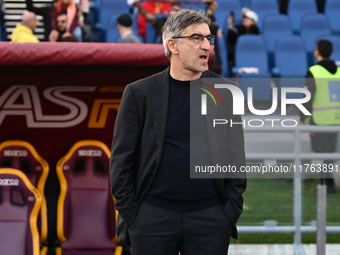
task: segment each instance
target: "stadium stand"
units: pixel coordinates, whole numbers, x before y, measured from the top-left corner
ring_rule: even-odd
[[[117,40],[112,38],[112,21],[109,25],[110,16],[125,13],[133,13],[132,8],[127,5],[126,0],[118,0],[114,1],[108,0],[91,0],[91,10],[86,22],[90,24],[90,41],[103,42],[112,42]],[[215,14],[218,25],[222,29],[224,36],[226,36],[227,26],[227,21],[231,11],[233,11],[236,19],[235,25],[242,21],[241,16],[242,7],[248,7],[252,9],[258,14],[259,18],[258,26],[261,32],[264,32],[263,23],[264,17],[270,13],[278,13],[278,6],[282,1],[260,0],[217,0],[219,6]],[[309,13],[316,13],[317,11],[315,0],[290,0],[288,7],[288,16],[291,21],[294,33],[299,34],[300,32],[301,21],[304,14]],[[5,4],[5,21],[3,25],[5,25],[6,39],[10,41],[10,36],[16,24],[20,22],[20,18],[22,13],[27,7],[25,0],[4,0]],[[336,0],[327,0],[325,7],[325,13],[329,19],[332,32],[340,34],[339,23],[339,19],[336,18],[339,11],[340,2]],[[39,40],[47,40],[44,36],[45,31],[44,24],[44,17],[37,15],[40,22],[35,30],[35,34]],[[195,9],[205,10],[205,5],[197,1],[191,1],[181,0],[183,7],[192,7]],[[52,0],[32,0],[34,8],[43,8],[51,5]],[[106,33],[110,33],[109,37]]]
[[[288,16],[290,20],[292,25],[293,31],[295,34],[299,34],[299,33],[301,26],[302,19],[305,14],[312,13],[317,13],[317,9],[316,5],[315,0],[290,0],[288,3]]]
[[[228,77],[229,75],[229,69],[227,55],[227,50],[226,43],[223,37],[217,36],[218,43],[219,47],[219,51],[221,59],[221,73],[220,75],[224,77]]]
[[[131,15],[131,16],[133,23],[133,28],[132,28],[135,35],[139,38],[142,43],[143,41],[143,40],[141,36],[139,35],[138,30],[137,19],[137,15]]]
[[[268,102],[272,100],[271,78],[270,74],[240,74],[239,86],[243,93],[246,100],[248,97],[248,88],[253,88],[251,98],[256,102]]]
[[[157,37],[156,32],[156,30],[154,26],[149,23],[147,23],[146,35],[145,42],[148,43],[160,43],[161,41],[161,37],[159,34]],[[166,14],[154,14],[155,17],[160,18],[164,17],[168,17],[168,15]]]
[[[336,0],[327,0],[325,6],[324,12],[327,17],[328,17],[330,24],[331,29],[333,34],[335,34],[340,35],[340,20],[339,16],[340,10],[340,1]]]
[[[244,7],[250,7],[251,5],[252,0],[240,0],[241,6]]]
[[[219,27],[224,31],[228,29],[228,25],[227,21],[231,12],[235,13],[234,14],[235,20],[235,24],[239,24],[243,21],[242,20],[241,16],[242,8],[241,4],[239,0],[219,0],[218,3],[218,8],[214,14]]]
[[[114,1],[110,0],[100,0],[100,9],[99,14],[98,21],[95,25],[95,27],[92,27],[92,33],[95,33],[95,37],[91,35],[91,38],[96,38],[95,40],[99,42],[102,42],[106,40],[106,35],[107,31],[109,28],[109,20],[111,15],[117,14],[129,13],[129,8],[126,2],[126,0],[118,0]]]
[[[101,4],[101,0],[93,0],[90,5],[90,9],[88,21],[90,28],[90,38],[89,38],[91,42],[95,41],[97,38],[95,38],[95,34],[96,32],[99,33],[96,30],[96,24],[98,24],[99,23],[100,9]]]
[[[303,40],[304,40],[305,46],[307,53],[308,61],[309,65],[312,65],[314,61],[314,57],[315,41],[317,36],[320,35],[331,34],[331,30],[329,24],[328,18],[323,14],[307,14],[303,17],[302,21],[300,33]]]
[[[286,87],[298,87],[303,88],[305,84],[305,78],[308,68],[307,61],[307,57],[303,41],[300,36],[294,35],[288,36],[282,36],[278,38],[275,51],[275,66],[272,71],[274,77],[280,77],[276,82],[279,92],[278,96],[281,98],[281,88]],[[289,98],[299,98],[303,95],[300,93],[288,93],[286,97]]]
[[[266,16],[272,14],[277,14],[279,13],[279,9],[276,1],[270,0],[252,0],[250,9],[255,12],[258,16],[258,20],[257,25],[259,28],[260,32],[263,32],[263,22]]]
[[[157,39],[156,34],[156,29],[149,23],[148,22],[146,30],[146,34],[145,43],[156,43]]]
[[[274,59],[275,59],[275,66],[273,69],[273,75],[276,77],[288,78],[299,77],[305,77],[308,68],[307,63],[307,58],[305,48],[303,41],[300,36],[294,35],[289,35],[287,36],[280,36],[277,40]]]
[[[205,5],[202,1],[196,0],[178,0],[178,1],[180,4],[182,8],[190,9],[201,10],[201,11],[205,11]]]
[[[60,245],[56,250],[56,255],[65,254],[97,254],[106,255],[110,254],[121,255],[123,251],[121,246],[118,246],[118,240],[115,230],[117,213],[114,207],[114,199],[111,192],[111,188],[109,178],[109,164],[110,152],[106,145],[100,141],[86,140],[75,143],[65,156],[60,159],[57,165],[57,173],[60,184],[60,193],[58,201],[57,216],[57,234]]]
[[[127,12],[129,7],[126,0],[117,0],[113,1],[105,0],[100,0],[101,11],[112,11],[116,12],[123,13]]]
[[[233,74],[238,73],[240,68],[245,67],[253,67],[258,69],[259,74],[269,74],[269,69],[266,49],[263,37],[256,35],[241,35],[238,39],[236,46],[235,55],[235,67],[233,67]]]
[[[21,254],[32,255],[45,255],[48,249],[44,248],[40,251],[39,242],[39,235],[37,227],[37,218],[41,204],[41,196],[39,192],[31,183],[28,179],[25,174],[18,170],[10,168],[1,168],[0,171],[0,255],[7,255]]]
[[[148,22],[146,30],[146,34],[145,43],[157,43],[155,42],[160,41],[160,37],[159,35],[157,39],[156,33],[156,29],[149,23]]]
[[[232,68],[233,76],[237,75],[241,78],[239,85],[245,96],[247,96],[247,87],[256,87],[256,90],[253,91],[253,100],[265,101],[271,99],[271,86],[270,81],[271,75],[269,69],[267,53],[264,40],[261,36],[253,35],[243,35],[238,38],[235,53],[235,62],[236,66]],[[249,68],[251,70],[249,73]]]
[[[229,15],[225,15],[223,23],[223,25],[218,27],[222,30],[222,33],[224,37],[226,42],[228,42],[228,31],[229,33],[228,23]],[[223,19],[223,16],[222,17]]]
[[[266,45],[267,53],[268,51],[269,66],[272,67],[274,66],[274,54],[276,42],[278,37],[281,36],[287,35],[291,35],[293,34],[290,22],[287,16],[286,15],[278,14],[272,14],[274,15],[269,15],[265,17],[263,27],[263,37]]]
[[[38,216],[38,227],[40,234],[40,242],[43,246],[46,244],[48,228],[47,219],[47,204],[44,192],[46,180],[49,172],[49,166],[45,160],[39,155],[33,146],[29,143],[25,141],[15,140],[10,140],[0,143],[0,167],[8,167],[18,169],[22,171],[28,178],[31,183],[38,189],[41,195],[42,200],[41,205],[41,209]]]
[[[117,28],[117,18],[122,14],[118,13],[114,13],[116,14],[111,14],[109,18],[108,27],[106,34],[106,38],[105,41],[109,43],[119,43],[120,41],[120,36],[119,32]]]

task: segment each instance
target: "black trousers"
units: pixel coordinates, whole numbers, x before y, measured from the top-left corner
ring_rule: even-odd
[[[178,212],[161,208],[147,203],[142,203],[135,221],[128,229],[130,237],[132,250],[133,255],[178,255],[180,251],[180,255],[205,255],[209,254],[220,255],[227,255],[228,249],[232,229],[232,225],[228,217],[224,212],[222,203],[206,209],[189,212]]]

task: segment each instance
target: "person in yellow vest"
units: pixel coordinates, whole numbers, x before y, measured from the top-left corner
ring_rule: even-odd
[[[28,11],[24,12],[22,16],[22,20],[21,24],[17,24],[15,28],[12,33],[11,41],[14,42],[23,42],[21,43],[27,42],[34,43],[40,41],[34,36],[33,32],[38,22],[37,17],[36,19],[36,14],[32,12]]]
[[[306,84],[308,89],[311,93],[311,100],[304,105],[312,114],[311,118],[307,118],[303,115],[300,115],[301,122],[306,122],[312,125],[340,125],[340,69],[333,60],[329,59],[333,50],[333,46],[331,42],[327,40],[319,40],[316,45],[314,55],[318,62],[316,65],[310,67],[307,75]],[[337,133],[311,133],[311,147],[314,152],[326,152],[328,153],[335,152],[337,141]],[[329,172],[324,180],[327,187],[327,193],[335,193],[335,189],[334,180]],[[325,164],[332,164],[332,161],[324,161]]]

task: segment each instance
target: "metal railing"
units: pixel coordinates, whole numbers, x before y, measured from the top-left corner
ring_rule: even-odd
[[[333,160],[340,159],[340,153],[302,153],[301,146],[301,132],[317,132],[340,133],[340,126],[320,126],[303,125],[290,128],[284,127],[267,127],[255,128],[245,127],[243,132],[288,132],[294,134],[294,153],[247,153],[246,156],[247,160],[289,159],[294,161],[295,166],[301,165],[302,160],[313,160],[317,159],[322,160]],[[316,233],[317,229],[317,225],[302,226],[302,180],[300,171],[295,171],[294,182],[294,226],[276,226],[276,224],[268,224],[264,226],[239,226],[238,229],[239,233],[294,233],[294,247],[295,255],[303,255],[304,253],[302,242],[302,233]],[[340,226],[326,226],[326,233],[340,233]]]

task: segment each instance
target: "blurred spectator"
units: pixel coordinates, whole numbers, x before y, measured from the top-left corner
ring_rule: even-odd
[[[259,34],[259,29],[256,24],[258,20],[258,16],[255,12],[248,9],[245,9],[242,14],[243,21],[242,24],[234,26],[235,18],[234,20],[234,15],[230,15],[229,19],[228,20],[228,29],[229,27],[228,36],[228,40],[230,44],[230,45],[234,47],[236,45],[237,39],[240,35],[251,34]]]
[[[326,4],[326,0],[316,0],[317,8],[319,13],[324,13],[325,5]]]
[[[289,13],[288,12],[289,0],[280,0],[279,3],[279,5],[280,13],[285,14]],[[322,13],[324,12],[324,8],[325,6],[326,0],[315,0],[318,11],[318,12]]]
[[[218,8],[218,4],[216,0],[204,0],[204,2],[206,6],[206,13],[210,20],[211,20],[210,24],[212,24],[217,25],[215,15],[214,17],[214,13]]]
[[[256,24],[258,20],[258,15],[253,11],[247,8],[243,8],[242,16],[243,20],[242,24],[234,26],[235,19],[233,13],[231,13],[229,18],[228,21],[228,41],[230,49],[229,48],[228,54],[228,58],[231,63],[232,67],[233,66],[235,65],[234,60],[234,54],[237,41],[238,37],[242,35],[251,34],[255,34],[255,35],[259,34],[259,29]]]
[[[22,20],[21,24],[17,24],[14,30],[13,31],[11,39],[12,42],[30,42],[34,43],[35,42],[39,42],[39,41],[33,34],[33,32],[38,22],[35,13],[26,11],[27,12],[24,12],[22,16]]]
[[[57,41],[59,34],[57,30],[57,17],[59,13],[66,13],[68,18],[67,19],[67,23],[66,32],[67,34],[71,34],[76,37],[79,42],[83,41],[82,40],[82,32],[78,22],[79,22],[79,15],[80,11],[79,8],[74,1],[75,0],[58,0],[52,12],[51,13],[51,20],[52,30],[49,36],[50,40],[50,41],[55,42]]]
[[[162,34],[162,28],[164,24],[167,19],[167,16],[163,17],[157,17],[153,14],[146,11],[147,10],[143,8],[143,5],[140,5],[140,1],[138,0],[134,1],[131,5],[137,8],[139,13],[144,17],[146,21],[150,23],[155,28],[156,32],[156,38]],[[170,8],[169,11],[169,15],[171,15],[179,11],[181,8],[178,4],[174,3],[173,3]]]
[[[75,2],[79,7],[80,12],[79,17],[80,15],[80,21],[85,21],[89,13],[90,9],[90,4],[89,0],[75,0]]]
[[[285,14],[287,14],[289,0],[280,0],[279,5],[280,13]]]
[[[121,14],[117,19],[117,27],[119,31],[121,38],[121,43],[140,43],[140,41],[138,37],[133,33],[132,29],[132,25],[133,25],[131,17],[127,14]]]
[[[78,42],[78,40],[72,35],[67,35],[69,36],[65,36],[61,38],[60,42]]]
[[[141,6],[147,13],[154,14],[169,14],[170,8],[174,2],[178,2],[175,0],[150,0],[148,1],[144,1],[141,5]],[[137,21],[138,27],[138,32],[140,36],[145,40],[146,34],[147,21],[146,18],[141,13],[138,17]]]
[[[44,2],[44,5],[41,7],[35,7],[33,3],[33,0],[26,0],[26,2],[27,10],[35,13],[43,17],[44,35],[43,41],[48,41],[49,39],[49,35],[51,31],[51,11],[52,11],[54,7],[54,3],[58,1],[56,0],[51,1],[53,2]]]
[[[59,42],[63,40],[61,39],[69,36],[72,36],[72,34],[66,32],[67,28],[67,14],[62,12],[63,13],[59,13],[57,17],[57,25],[58,37],[57,41]]]
[[[91,28],[90,29],[89,21],[90,5],[90,1],[88,0],[75,0],[75,2],[79,7],[79,25],[82,29],[82,37],[83,41],[89,41],[89,36]]]
[[[218,3],[214,0],[204,0],[204,1],[206,5],[206,14],[210,21],[209,26],[211,33],[211,34],[215,36],[215,38],[219,37],[223,37],[221,29],[219,28],[215,18],[214,13],[218,8]],[[209,70],[219,74],[221,73],[221,60],[218,42],[217,38],[214,43],[214,56],[212,64],[209,66]]]
[[[307,110],[312,113],[311,118],[306,118],[306,116],[301,113],[300,117],[301,123],[305,122],[314,125],[340,125],[340,95],[338,92],[338,88],[335,84],[332,86],[328,83],[330,79],[335,80],[333,79],[340,80],[340,70],[334,61],[329,59],[333,50],[333,46],[331,42],[327,40],[319,40],[317,43],[314,53],[315,58],[319,61],[317,64],[309,68],[306,81],[306,85],[311,94],[311,100],[304,104]],[[327,152],[325,153],[335,152],[337,141],[337,133],[310,133],[311,141],[311,145],[313,152]],[[327,193],[335,193],[335,187],[334,180],[331,175],[331,173],[325,173],[323,180],[327,186]],[[325,160],[324,164],[331,164],[334,162]]]

